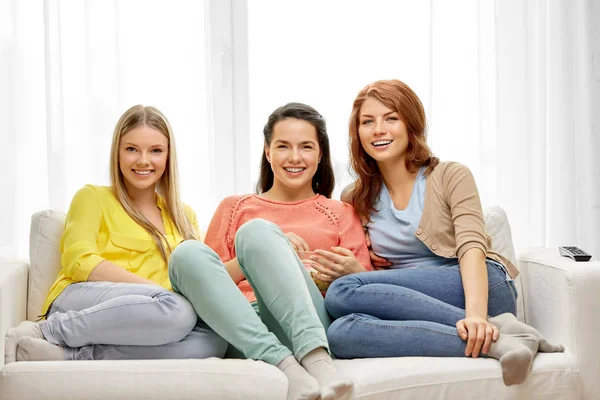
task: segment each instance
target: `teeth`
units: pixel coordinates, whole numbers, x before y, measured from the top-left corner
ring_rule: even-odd
[[[300,172],[304,170],[304,168],[291,168],[287,167],[289,168],[285,168],[285,170],[292,173],[296,173]]]
[[[147,175],[151,173],[153,171],[145,171],[133,170],[138,174],[143,175]]]
[[[380,146],[390,144],[393,142],[390,140],[381,140],[371,143],[375,146]]]

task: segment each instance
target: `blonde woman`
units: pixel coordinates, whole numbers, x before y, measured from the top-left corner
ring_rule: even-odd
[[[126,110],[115,127],[111,151],[111,187],[87,185],[78,191],[72,200],[60,245],[62,270],[49,293],[42,310],[45,320],[35,323],[26,321],[7,332],[5,362],[20,361],[185,358],[223,357],[227,343],[204,325],[196,325],[197,316],[189,301],[172,291],[167,269],[168,257],[175,247],[184,240],[198,238],[195,213],[179,200],[175,143],[171,128],[165,116],[155,108],[138,105]]]

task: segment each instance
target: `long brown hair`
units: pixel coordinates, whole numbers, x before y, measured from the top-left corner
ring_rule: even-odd
[[[148,126],[161,132],[168,140],[168,159],[166,168],[156,187],[157,193],[163,196],[166,204],[167,212],[183,239],[197,239],[197,234],[186,213],[184,204],[180,201],[178,178],[177,159],[175,147],[175,141],[170,124],[164,115],[156,108],[149,106],[136,105],[127,110],[121,117],[115,126],[112,143],[111,151],[110,174],[112,191],[121,204],[128,215],[137,223],[145,229],[155,242],[165,263],[171,250],[165,237],[134,205],[125,187],[123,175],[119,167],[119,148],[121,137],[138,126]]]
[[[312,107],[302,103],[292,102],[278,108],[269,116],[268,120],[263,129],[264,141],[265,146],[270,146],[275,125],[279,122],[286,119],[291,118],[305,121],[311,124],[316,130],[318,143],[321,153],[321,159],[312,180],[312,187],[313,191],[330,199],[335,185],[335,181],[331,158],[329,140],[327,132],[325,118]],[[267,192],[273,185],[274,181],[274,175],[263,148],[263,151],[260,168],[260,177],[256,187],[256,194]]]
[[[408,142],[406,162],[407,170],[414,173],[422,166],[427,166],[425,175],[429,174],[439,163],[439,159],[433,156],[431,151],[426,142],[426,118],[424,108],[416,93],[406,84],[398,80],[379,80],[368,85],[360,91],[354,101],[349,126],[350,165],[357,178],[347,198],[359,216],[370,222],[370,215],[376,211],[375,204],[383,183],[382,177],[376,161],[363,149],[358,132],[360,113],[364,101],[368,98],[373,98],[379,101],[392,110],[398,112],[407,129],[408,135]]]

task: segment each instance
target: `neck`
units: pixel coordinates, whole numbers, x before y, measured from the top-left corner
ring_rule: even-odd
[[[139,210],[152,205],[156,205],[156,195],[155,188],[153,187],[141,190],[132,187],[126,184],[126,189],[129,196],[133,203]]]
[[[406,185],[414,180],[419,171],[412,173],[406,168],[406,163],[403,157],[400,159],[383,163],[378,163],[378,166],[385,184],[391,194],[401,191]]]
[[[294,202],[304,200],[311,198],[315,196],[315,192],[313,191],[311,186],[307,186],[302,188],[290,188],[286,186],[274,182],[273,186],[268,191],[263,193],[261,196],[271,200],[283,202]]]

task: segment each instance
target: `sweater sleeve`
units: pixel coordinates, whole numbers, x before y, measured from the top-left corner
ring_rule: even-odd
[[[444,179],[444,190],[454,227],[457,253],[459,261],[468,249],[475,248],[479,248],[487,257],[487,242],[482,207],[475,180],[470,170],[465,166],[459,163],[453,163],[447,168]]]
[[[369,254],[365,238],[365,232],[359,219],[351,205],[343,203],[340,215],[338,222],[339,226],[339,246],[346,248],[352,251],[362,266],[368,271],[372,271],[373,267],[371,263]]]
[[[104,260],[99,254],[97,242],[102,218],[102,206],[98,195],[92,186],[85,186],[76,193],[71,203],[65,222],[65,230],[61,238],[60,246],[62,270],[65,276],[77,282],[86,281],[95,267]]]
[[[205,236],[205,243],[217,253],[223,262],[229,261],[235,257],[234,240],[235,236],[235,232],[231,233],[232,224],[235,211],[238,202],[239,196],[230,196],[221,201],[211,220]]]

